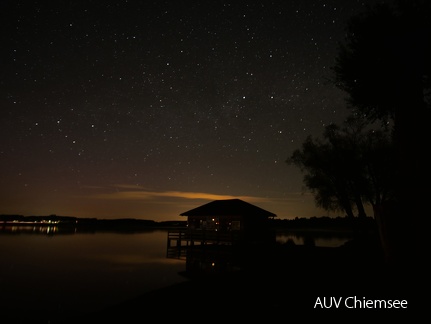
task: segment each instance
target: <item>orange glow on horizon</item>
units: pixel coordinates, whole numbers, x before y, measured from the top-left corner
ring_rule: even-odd
[[[166,191],[162,192],[149,191],[141,190],[135,190],[133,191],[118,191],[111,193],[107,193],[91,195],[90,194],[89,198],[101,199],[128,200],[136,200],[156,199],[162,197],[190,199],[216,200],[229,199],[234,199],[236,198],[251,202],[262,202],[269,201],[269,199],[260,197],[246,196],[239,196],[223,195],[207,193],[197,192]],[[120,187],[125,188],[124,185]],[[139,188],[138,186],[133,188]]]

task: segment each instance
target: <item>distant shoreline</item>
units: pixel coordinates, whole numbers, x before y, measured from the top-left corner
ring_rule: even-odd
[[[11,227],[28,227],[53,228],[63,233],[74,232],[88,232],[105,231],[128,232],[126,233],[160,229],[182,229],[187,228],[187,220],[181,221],[159,221],[129,218],[117,219],[82,218],[70,216],[60,216],[56,215],[40,216],[4,215],[0,215],[0,228]],[[353,217],[355,218],[343,217],[332,218],[323,216],[321,217],[301,218],[289,219],[269,219],[270,227],[276,231],[302,233],[349,233],[361,231],[372,231],[376,229],[375,220],[370,217],[363,218]]]

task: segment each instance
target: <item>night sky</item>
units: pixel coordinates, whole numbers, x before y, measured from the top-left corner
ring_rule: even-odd
[[[350,113],[345,102],[346,94],[330,83],[338,42],[343,40],[345,24],[349,17],[362,11],[375,1],[342,0],[310,1],[130,1],[1,1],[0,8],[2,12],[0,148],[0,214],[49,215],[106,218],[139,218],[159,221],[181,219],[180,213],[216,199],[240,198],[275,213],[280,218],[338,215],[316,208],[312,196],[305,191],[300,170],[284,162],[300,146],[308,135],[321,136],[327,124],[340,124]]]

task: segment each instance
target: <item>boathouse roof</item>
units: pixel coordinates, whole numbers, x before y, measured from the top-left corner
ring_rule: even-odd
[[[240,199],[228,199],[224,200],[216,200],[200,206],[185,212],[181,213],[180,216],[212,216],[245,215],[263,216],[270,217],[276,217],[276,214],[244,201]]]

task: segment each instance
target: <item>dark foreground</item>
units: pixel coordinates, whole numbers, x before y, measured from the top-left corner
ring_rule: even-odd
[[[339,321],[390,319],[405,320],[414,323],[428,308],[428,291],[423,289],[426,283],[423,269],[415,269],[407,265],[390,267],[383,262],[378,249],[372,244],[362,242],[338,248],[332,248],[297,246],[281,246],[270,250],[262,249],[261,254],[256,256],[256,249],[251,259],[246,258],[249,266],[244,270],[228,273],[197,276],[185,282],[147,293],[139,297],[99,312],[83,315],[67,314],[49,321],[39,322],[34,319],[23,320],[19,323],[141,323],[175,321],[190,323],[239,322],[244,323],[250,321],[264,323],[274,320],[280,323],[292,321],[322,320]],[[364,305],[366,300],[407,301],[407,308],[368,308]],[[348,306],[356,308],[346,308],[346,300],[350,297]],[[360,301],[354,303],[353,298]]]

